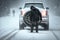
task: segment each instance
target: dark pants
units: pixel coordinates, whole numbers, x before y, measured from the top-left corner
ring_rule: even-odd
[[[38,24],[37,21],[35,26],[31,26],[31,32],[33,32],[34,28],[35,27],[37,28],[35,29],[37,33],[38,31]],[[33,24],[32,23],[32,25],[33,25]]]

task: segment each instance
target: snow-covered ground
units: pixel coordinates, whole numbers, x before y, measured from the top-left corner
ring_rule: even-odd
[[[0,38],[4,36],[13,31],[19,28],[19,23],[18,16],[14,17],[16,16],[8,16],[4,17],[0,17]]]
[[[60,34],[59,36],[60,31],[39,31],[37,34],[35,31],[32,33],[31,34],[30,30],[16,30],[17,32],[15,34],[15,32],[6,37],[4,40],[60,40]]]
[[[22,31],[18,31],[18,32],[15,36],[10,39],[11,40],[56,40],[56,39],[52,32],[50,31],[39,31],[39,33],[34,33],[36,32],[31,33],[30,30],[20,30]]]
[[[60,16],[56,16],[52,14],[49,14],[49,29],[50,29],[54,30],[52,29],[56,30],[60,30]]]

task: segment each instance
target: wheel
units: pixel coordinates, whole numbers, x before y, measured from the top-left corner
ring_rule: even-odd
[[[25,24],[29,26],[34,26],[36,25],[36,23],[30,20],[30,16],[31,12],[29,11],[24,15],[23,19]],[[38,23],[42,22],[40,21],[39,19]],[[33,22],[33,25],[32,24]]]
[[[27,26],[23,23],[21,24],[19,24],[19,30],[25,29],[23,28]]]
[[[44,30],[49,30],[49,24],[45,24]]]
[[[39,24],[43,27],[45,28],[42,30],[49,30],[49,24],[43,23]]]
[[[26,13],[25,14],[23,18],[25,24],[29,26],[31,26],[32,25],[30,20],[30,16],[31,12],[29,11]]]

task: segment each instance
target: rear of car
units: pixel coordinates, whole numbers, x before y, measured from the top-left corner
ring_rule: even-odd
[[[23,18],[24,24],[29,25],[29,27],[31,23],[29,17],[30,14],[28,13],[27,12],[31,10],[30,8],[32,5],[36,7],[38,9],[39,9],[40,12],[42,16],[42,20],[40,24],[43,28],[44,27],[45,30],[48,30],[49,28],[49,18],[48,11],[45,7],[44,9],[43,3],[25,3],[25,5],[23,9],[21,10],[21,14]]]

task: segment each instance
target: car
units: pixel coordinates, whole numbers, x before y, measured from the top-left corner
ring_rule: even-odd
[[[32,10],[30,8],[32,5],[36,7],[38,10],[39,8],[39,12],[40,11],[42,15],[42,19],[41,23],[38,24],[40,25],[45,28],[42,30],[48,30],[49,28],[49,18],[48,9],[50,8],[46,7],[45,9],[43,3],[25,3],[24,7],[19,9],[21,9],[21,16],[23,17],[23,21],[21,25],[19,20],[19,29],[24,29],[24,27],[29,26],[29,27],[32,26],[30,20],[29,16],[30,18],[29,14],[30,15],[29,11]]]

